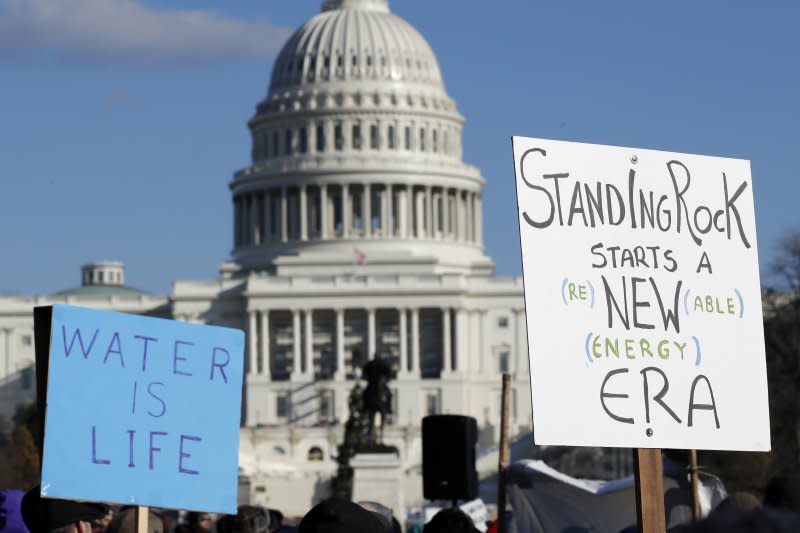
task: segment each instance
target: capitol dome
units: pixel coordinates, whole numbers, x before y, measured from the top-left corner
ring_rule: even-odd
[[[307,85],[329,82],[347,82],[353,80],[377,80],[387,82],[397,81],[441,85],[442,79],[437,60],[426,40],[407,22],[389,12],[388,3],[384,0],[333,0],[324,3],[322,12],[308,21],[287,41],[275,62],[270,90],[274,91],[297,85]]]
[[[446,91],[437,59],[428,43],[410,24],[390,12],[387,0],[325,0],[321,11],[293,33],[275,60],[268,91],[248,124],[252,137],[252,164],[236,173],[230,185],[234,206],[234,246],[231,260],[221,271],[229,277],[254,272],[281,275],[325,275],[352,270],[354,259],[363,274],[396,273],[399,264],[407,274],[491,274],[494,263],[483,253],[481,194],[484,181],[477,168],[463,163],[461,139],[464,120]]]

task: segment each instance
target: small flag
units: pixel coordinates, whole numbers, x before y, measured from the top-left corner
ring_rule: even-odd
[[[367,257],[365,253],[360,250],[356,248],[354,248],[354,262],[359,265],[365,265],[367,262]]]

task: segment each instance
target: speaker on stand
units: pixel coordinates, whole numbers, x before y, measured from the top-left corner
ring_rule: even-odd
[[[478,432],[476,420],[472,417],[457,415],[431,415],[422,419],[422,451],[423,495],[427,500],[474,500],[478,495],[478,478],[476,468],[476,448]]]

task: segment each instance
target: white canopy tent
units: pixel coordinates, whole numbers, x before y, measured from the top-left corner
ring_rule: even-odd
[[[509,503],[512,509],[511,533],[548,532],[579,533],[583,532],[602,533],[616,533],[636,523],[635,492],[633,476],[610,481],[576,479],[555,470],[539,460],[524,460],[515,463],[508,469],[507,490]],[[664,468],[665,503],[667,524],[669,528],[691,521],[692,509],[690,486],[686,470],[665,460]],[[721,480],[714,476],[701,472],[699,494],[701,510],[704,516],[727,496]]]

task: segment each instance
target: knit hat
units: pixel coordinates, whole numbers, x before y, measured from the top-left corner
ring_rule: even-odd
[[[385,528],[379,519],[371,512],[352,502],[335,498],[330,498],[320,503],[313,508],[304,516],[299,525],[299,533],[349,533],[353,532],[364,533],[385,533]]]
[[[92,521],[98,518],[102,518],[106,513],[106,507],[100,504],[79,502],[48,498],[40,498],[40,486],[37,485],[23,496],[21,504],[22,517],[30,533],[42,533],[80,521]]]

